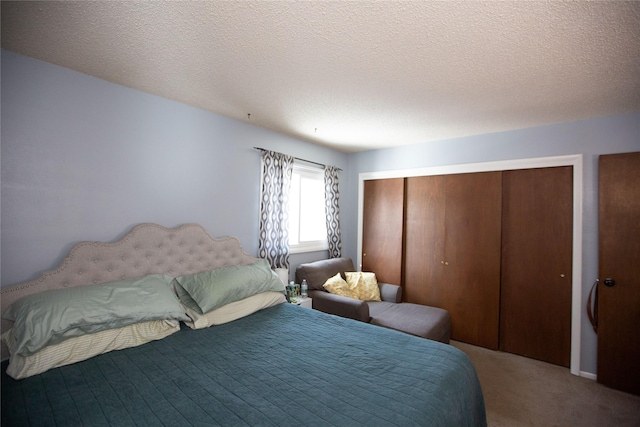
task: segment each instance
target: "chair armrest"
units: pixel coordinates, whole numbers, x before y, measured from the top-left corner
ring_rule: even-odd
[[[402,288],[396,285],[384,283],[378,283],[380,290],[381,300],[396,303],[400,303],[402,300]]]
[[[312,299],[312,308],[323,312],[357,320],[367,323],[370,321],[369,307],[366,301],[364,301],[333,294],[324,291],[314,290],[310,290],[309,295]]]

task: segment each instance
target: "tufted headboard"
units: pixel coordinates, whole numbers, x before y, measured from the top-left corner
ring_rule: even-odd
[[[24,296],[48,290],[102,283],[157,273],[163,273],[173,276],[177,276],[204,271],[223,266],[250,264],[258,260],[243,251],[238,240],[234,237],[212,238],[199,224],[187,224],[171,229],[155,224],[145,223],[136,226],[121,239],[115,242],[83,242],[76,244],[57,269],[45,272],[37,279],[0,290],[1,312],[3,313],[11,303]],[[11,322],[2,318],[1,331],[3,332],[11,328]],[[7,356],[6,348],[2,345],[2,360]]]

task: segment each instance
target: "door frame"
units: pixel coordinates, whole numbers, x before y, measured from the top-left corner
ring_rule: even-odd
[[[533,158],[498,161],[448,165],[374,172],[363,172],[358,174],[358,227],[357,250],[357,265],[360,270],[362,255],[362,249],[364,186],[364,181],[375,179],[396,178],[481,172],[497,171],[565,166],[573,166],[573,211],[572,256],[572,295],[570,372],[574,375],[580,376],[582,293],[582,251],[583,229],[583,154]]]

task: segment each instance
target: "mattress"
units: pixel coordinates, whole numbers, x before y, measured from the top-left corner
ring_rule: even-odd
[[[48,425],[183,426],[187,425],[226,426],[358,426],[485,426],[486,418],[482,392],[475,370],[466,355],[454,347],[368,324],[284,303],[226,324],[195,331],[185,327],[169,337],[133,348],[115,351],[22,380],[14,380],[6,375],[6,360],[2,366],[2,426]]]

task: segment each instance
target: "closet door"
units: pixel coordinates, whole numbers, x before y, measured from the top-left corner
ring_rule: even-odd
[[[570,363],[571,338],[572,243],[573,175],[572,166],[561,167],[503,171],[502,278],[501,283],[500,350],[568,367]]]
[[[449,290],[444,281],[444,266],[445,188],[445,176],[421,176],[406,178],[405,253],[405,261],[403,291],[404,300],[408,302],[444,308],[450,304]]]
[[[494,349],[498,349],[498,333],[500,262],[501,179],[500,172],[415,177],[407,178],[406,196],[405,273],[404,292],[406,301],[444,308],[449,311],[452,321],[451,339]]]
[[[444,279],[449,296],[447,309],[452,316],[452,328],[451,335],[453,339],[492,349],[498,349],[499,339],[500,270],[501,242],[501,191],[502,183],[501,172],[486,172],[452,175],[446,176]]]
[[[402,255],[403,233],[404,203],[404,178],[369,180],[364,182],[363,219],[363,236],[362,240],[363,250],[361,265],[362,271],[374,271],[379,282],[401,285],[402,275]]]

